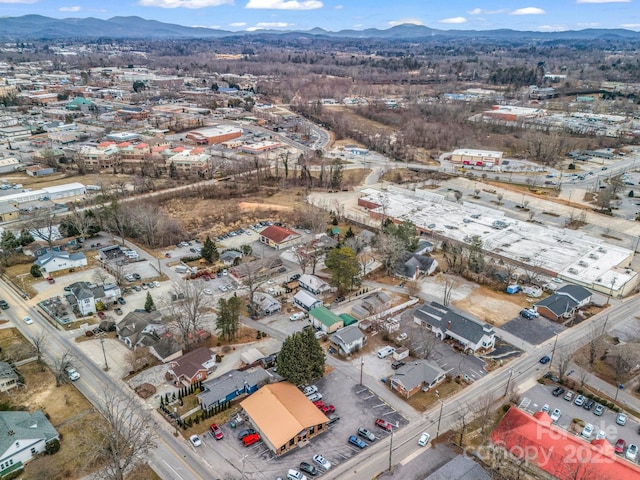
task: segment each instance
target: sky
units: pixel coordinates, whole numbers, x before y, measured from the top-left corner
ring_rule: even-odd
[[[16,16],[35,14],[58,18],[79,17],[92,17],[107,19],[116,16],[137,16],[162,22],[235,31],[267,29],[284,30],[309,30],[317,26],[332,31],[346,29],[387,28],[404,23],[418,24],[442,30],[457,29],[480,30],[507,28],[518,30],[549,31],[577,30],[587,28],[623,28],[640,31],[640,0],[362,0],[0,0],[0,16]]]

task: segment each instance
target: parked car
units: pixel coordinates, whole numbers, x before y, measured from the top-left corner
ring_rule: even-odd
[[[372,432],[367,429],[361,426],[358,430],[358,435],[372,442],[376,440],[376,436]]]
[[[203,293],[207,295],[212,295],[212,293],[213,293],[211,289],[203,289]]]
[[[393,427],[393,425],[389,422],[383,419],[379,418],[378,418],[374,421],[375,425],[387,431],[391,431]]]
[[[53,277],[49,276],[47,278],[46,276],[46,280],[49,284],[53,284],[55,283],[55,279]]]
[[[348,442],[353,445],[357,446],[358,448],[363,449],[367,446],[367,444],[356,436],[353,435],[349,437]]]
[[[215,424],[211,424],[210,429],[215,439],[218,440],[222,439],[224,437],[224,433],[223,432],[218,425],[214,423]]]
[[[605,431],[601,430],[599,430],[596,435],[595,439],[598,440],[604,439],[606,438],[606,434]]]
[[[600,404],[597,404],[594,409],[593,412],[595,415],[600,416],[604,413],[604,406]]]
[[[335,423],[340,420],[340,416],[336,414],[333,414],[328,416],[329,420],[327,423],[327,425],[331,425]]]
[[[322,395],[318,392],[306,397],[312,402],[314,402],[322,399]]]
[[[243,439],[248,435],[256,433],[254,429],[250,428],[242,431],[238,434],[238,439],[242,440]]]
[[[114,310],[117,315],[123,315],[123,311],[122,310],[120,307],[116,307]]]
[[[551,359],[548,355],[544,355],[539,361],[541,364],[545,364],[549,362]]]
[[[289,469],[287,475],[287,479],[290,480],[307,480],[307,477],[299,471],[291,469]]]
[[[553,410],[550,416],[552,422],[556,423],[559,419],[561,417],[561,413],[560,409],[557,408]]]
[[[120,303],[122,305],[126,304],[126,300],[122,297],[120,297],[117,299],[118,303]]]
[[[295,274],[290,277],[290,281],[298,280],[301,276],[300,274]]]
[[[313,394],[318,392],[318,390],[317,386],[313,385],[309,385],[304,388],[303,393],[307,396],[309,396]]]
[[[194,447],[198,447],[202,444],[201,440],[199,436],[194,434],[195,435],[191,435],[189,439],[191,443]]]
[[[299,466],[300,470],[301,470],[313,476],[317,475],[318,473],[318,469],[313,465],[307,462],[301,462]]]
[[[569,391],[567,391],[563,398],[567,401],[571,401],[573,398],[573,392]]]
[[[595,404],[595,401],[592,399],[587,399],[584,404],[583,407],[585,410],[591,410]]]
[[[625,448],[626,446],[626,442],[624,439],[620,438],[616,441],[614,448],[615,453],[620,454],[624,453]]]
[[[542,412],[546,412],[548,415],[550,412],[550,406],[548,404],[544,404],[542,408],[541,409]]]
[[[562,395],[565,391],[562,387],[557,387],[553,390],[552,395],[558,397]]]
[[[405,362],[401,360],[392,362],[391,367],[394,371],[395,370],[405,365]]]
[[[587,423],[583,429],[581,435],[583,437],[586,439],[590,439],[593,434],[594,428],[593,424]]]
[[[418,441],[418,445],[422,447],[426,446],[430,439],[430,437],[429,433],[425,432],[423,433],[422,433]]]
[[[638,454],[638,446],[635,444],[630,444],[627,448],[625,455],[626,458],[630,460],[635,462],[636,459]]]
[[[137,280],[141,280],[141,275],[137,273],[133,273],[133,277]]]
[[[585,397],[582,395],[577,395],[574,402],[576,406],[583,406],[583,405],[585,402]]]
[[[243,438],[243,443],[245,447],[247,447],[256,443],[261,439],[260,435],[257,433],[251,433]]]
[[[296,321],[301,319],[304,318],[304,313],[300,312],[296,313],[295,313],[289,317],[290,321]]]
[[[627,419],[627,415],[624,413],[618,413],[617,417],[616,418],[616,423],[619,425],[624,426],[626,423]]]
[[[319,454],[317,454],[313,456],[313,461],[318,465],[322,467],[325,471],[330,469],[331,468],[331,464],[326,458]]]
[[[156,288],[159,288],[160,286],[160,282],[158,281],[154,281],[153,284]]]
[[[330,414],[335,412],[335,406],[333,405],[325,405],[321,407],[319,407],[322,412],[326,415]]]

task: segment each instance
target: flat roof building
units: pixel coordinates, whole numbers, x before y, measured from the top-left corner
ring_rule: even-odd
[[[226,125],[220,125],[216,126],[208,127],[193,130],[186,134],[186,138],[193,141],[198,144],[217,144],[240,137],[243,134],[242,129]]]

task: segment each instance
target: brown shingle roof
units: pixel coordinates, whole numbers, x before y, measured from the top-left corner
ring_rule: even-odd
[[[241,402],[242,407],[252,420],[256,426],[275,448],[278,449],[303,430],[309,427],[326,423],[328,419],[298,388],[286,381],[274,384],[266,385]]]
[[[276,225],[271,225],[261,232],[260,235],[276,243],[281,243],[290,236],[294,236],[299,237],[300,235],[296,232],[292,230],[285,227],[281,227]]]
[[[171,362],[171,367],[175,375],[179,378],[183,376],[190,380],[191,380],[198,371],[205,369],[204,364],[211,361],[214,355],[209,348],[202,347],[185,354]]]

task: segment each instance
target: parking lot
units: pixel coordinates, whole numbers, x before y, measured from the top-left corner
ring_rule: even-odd
[[[552,412],[556,407],[561,410],[561,416],[557,425],[564,429],[568,429],[573,420],[578,418],[594,426],[594,435],[599,431],[603,431],[607,439],[613,446],[620,437],[628,444],[633,443],[637,445],[640,441],[640,436],[638,432],[639,422],[630,416],[624,426],[616,424],[616,412],[606,409],[602,416],[598,416],[593,413],[594,409],[586,410],[582,407],[575,405],[575,391],[572,401],[566,401],[563,396],[555,397],[551,393],[557,385],[542,385],[538,384],[522,394],[520,408],[530,413],[538,412],[546,403]]]
[[[261,441],[246,448],[236,436],[243,428],[251,428],[246,423],[233,429],[228,422],[220,425],[225,435],[224,440],[216,441],[209,433],[204,431],[208,426],[203,425],[203,445],[198,452],[208,461],[216,461],[213,455],[207,455],[207,449],[215,449],[226,459],[230,459],[240,472],[244,466],[244,473],[250,478],[259,478],[272,479],[278,477],[285,477],[288,469],[293,468],[298,469],[299,464],[304,461],[313,464],[312,457],[317,454],[321,454],[334,466],[358,454],[367,455],[367,448],[362,450],[348,443],[349,436],[356,435],[359,427],[365,427],[377,437],[375,442],[383,441],[390,433],[374,425],[375,418],[381,418],[391,423],[396,428],[403,428],[408,422],[404,417],[368,389],[357,384],[357,380],[350,378],[338,369],[315,383],[322,395],[326,405],[335,405],[336,413],[340,419],[328,427],[328,431],[312,439],[309,444],[294,450],[280,457],[273,455]],[[365,439],[366,444],[373,443]]]
[[[539,345],[545,342],[566,329],[564,326],[554,322],[541,316],[536,318],[526,319],[521,316],[519,316],[504,324],[501,328],[530,344]]]

